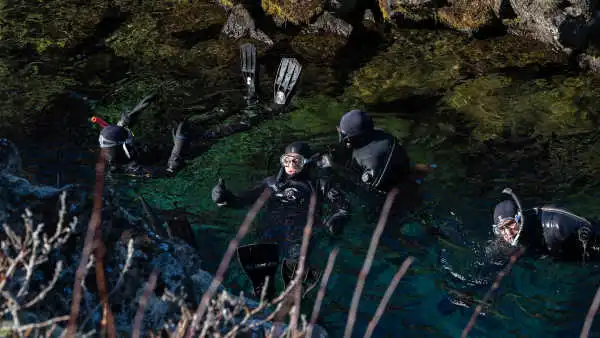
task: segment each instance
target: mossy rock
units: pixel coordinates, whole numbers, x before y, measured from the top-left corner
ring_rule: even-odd
[[[595,128],[596,112],[600,107],[599,101],[600,95],[592,89],[598,86],[600,80],[592,77],[577,77],[559,76],[531,81],[514,80],[506,76],[493,74],[471,80],[457,86],[444,98],[443,103],[470,119],[474,138],[481,140],[493,139],[506,134],[507,130],[513,136],[541,135],[545,136],[556,135],[566,135],[589,131]]]
[[[143,13],[134,17],[131,22],[114,33],[107,41],[109,47],[113,49],[116,55],[127,58],[140,64],[181,69],[198,71],[207,70],[212,73],[215,66],[229,64],[234,58],[238,57],[238,51],[233,43],[225,40],[211,39],[197,42],[190,48],[183,47],[170,33],[164,32],[160,21],[147,13]]]
[[[394,36],[395,42],[385,51],[376,56],[363,67],[354,73],[351,78],[352,83],[345,93],[367,103],[387,102],[415,95],[424,95],[431,94],[452,86],[461,78],[460,70],[461,60],[453,49],[465,41],[460,35],[450,32],[438,32],[423,30],[399,30]]]
[[[4,42],[20,49],[30,44],[39,53],[44,53],[50,49],[61,49],[75,46],[89,36],[94,33],[97,24],[101,22],[108,8],[109,3],[105,1],[92,1],[82,7],[80,2],[71,0],[61,1],[54,0],[38,2],[22,1],[12,1],[4,4],[0,13],[3,23],[1,35]]]
[[[465,0],[454,0],[450,6],[444,7],[437,10],[437,18],[443,23],[454,29],[462,31],[472,31],[491,24],[494,18],[494,13],[493,8],[494,4],[494,0],[477,0],[473,1]]]
[[[179,1],[172,7],[167,16],[162,19],[161,26],[165,33],[171,33],[183,31],[196,31],[208,28],[212,25],[223,25],[227,19],[227,15],[226,11],[207,1]]]
[[[0,118],[5,126],[9,125],[13,127],[42,122],[42,112],[50,103],[55,96],[63,93],[66,89],[76,85],[77,81],[67,75],[47,75],[40,72],[38,65],[33,63],[21,68],[5,59],[0,61],[0,92],[3,93],[0,105]]]
[[[414,22],[421,22],[435,20],[436,16],[435,8],[422,5],[420,3],[415,5],[411,4],[410,1],[405,2],[403,1],[392,1],[392,2],[385,0],[378,0],[379,7],[385,20],[390,20],[394,17],[400,16],[402,19]]]
[[[310,62],[330,62],[336,55],[339,49],[345,45],[347,41],[345,38],[333,35],[323,35],[303,34],[297,36],[292,40],[291,45],[294,51],[301,55],[305,59]]]
[[[288,22],[297,25],[307,24],[315,17],[319,14],[322,13],[324,4],[322,0],[306,0],[301,2],[290,0],[261,0],[261,5],[265,13],[274,17],[277,21],[285,23]]]

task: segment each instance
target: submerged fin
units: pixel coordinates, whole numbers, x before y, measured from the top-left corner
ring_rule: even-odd
[[[240,46],[241,60],[241,70],[244,83],[246,85],[248,92],[248,97],[253,97],[255,94],[256,70],[256,49],[254,45],[249,43],[247,43]]]
[[[321,271],[310,267],[306,265],[304,275],[302,279],[303,289],[303,297],[311,291],[317,285],[322,273]],[[296,270],[298,264],[296,260],[284,259],[281,265],[282,278],[283,280],[284,286],[286,289],[295,276]]]
[[[155,233],[164,238],[171,238],[170,234],[166,232],[164,228],[162,227],[162,223],[152,210],[151,208],[142,195],[136,192],[136,194],[142,205],[143,210],[147,217],[147,220],[151,228]]]
[[[277,244],[267,243],[261,243],[242,246],[238,247],[237,252],[238,259],[245,273],[251,281],[255,297],[260,297],[264,285],[265,279],[268,275],[269,279],[267,289],[266,298],[270,300],[275,296],[275,276],[277,272],[277,266],[279,262],[279,249]]]
[[[293,90],[302,71],[302,65],[294,58],[282,58],[276,76],[274,84],[274,102],[278,105],[283,105],[287,104],[291,96]]]

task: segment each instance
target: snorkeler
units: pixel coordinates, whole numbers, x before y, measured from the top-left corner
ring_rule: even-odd
[[[128,112],[122,113],[120,119],[116,125],[111,125],[95,115],[91,120],[102,128],[99,138],[99,147],[104,150],[110,172],[122,172],[131,176],[144,177],[171,176],[175,174],[183,166],[184,162],[182,155],[187,145],[187,125],[183,122],[179,123],[172,131],[173,142],[174,144],[165,169],[151,168],[141,164],[144,160],[144,156],[145,152],[137,149],[134,144],[134,136],[128,126],[135,114],[139,112],[149,104],[149,100],[155,96],[150,94],[142,100],[135,108]]]
[[[349,217],[349,205],[340,191],[333,187],[326,173],[327,166],[320,163],[308,144],[304,142],[294,142],[286,147],[284,153],[280,158],[281,167],[278,174],[267,178],[254,188],[243,193],[235,195],[227,189],[221,178],[212,191],[212,200],[220,207],[242,208],[253,203],[265,189],[270,189],[272,193],[266,205],[266,228],[261,237],[261,243],[238,247],[238,258],[245,272],[251,280],[256,297],[260,295],[265,281],[265,277],[269,276],[268,298],[272,298],[275,293],[274,279],[281,256],[282,260],[281,268],[285,286],[292,280],[296,265],[299,258],[304,228],[307,223],[310,200],[313,193],[317,194],[317,216],[321,202],[327,200],[329,215],[323,223],[332,234],[340,234]],[[320,272],[313,268],[308,267],[305,277],[306,293],[315,286],[320,276]]]
[[[523,210],[518,199],[511,189],[507,188],[502,192],[512,196],[511,200],[505,200],[497,204],[494,210],[494,219],[493,230],[497,240],[512,247],[519,246],[525,246],[530,251],[566,260],[591,259],[596,260],[600,258],[600,227],[586,219],[563,209],[552,206],[544,206]]]

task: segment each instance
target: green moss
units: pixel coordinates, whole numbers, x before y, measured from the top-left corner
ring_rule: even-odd
[[[0,61],[0,96],[0,117],[5,124],[10,125],[24,125],[38,121],[42,112],[56,95],[63,93],[65,89],[73,86],[78,82],[66,75],[50,75],[40,74],[36,64],[32,63],[22,68],[21,68],[5,59]]]
[[[454,29],[463,30],[474,30],[487,25],[490,24],[494,16],[492,8],[494,4],[493,1],[487,0],[478,0],[474,1],[468,0],[456,0],[449,6],[441,8],[437,10],[437,18],[443,23]]]
[[[333,35],[320,36],[311,34],[303,34],[301,35],[297,35],[292,41],[291,45],[293,49],[309,62],[319,62],[332,60],[336,55],[339,49],[343,47],[347,42],[345,38],[339,36]]]
[[[378,55],[362,68],[352,75],[352,84],[347,90],[347,94],[367,103],[387,102],[413,95],[423,95],[435,92],[452,86],[460,77],[460,58],[453,52],[453,47],[462,42],[462,37],[449,33],[438,33],[430,31],[416,31],[404,30],[395,35],[395,43],[384,52]]]
[[[319,0],[307,0],[302,2],[298,2],[293,0],[261,0],[261,5],[264,11],[269,15],[271,15],[283,22],[289,22],[297,25],[300,24],[306,24],[314,17],[323,11],[323,1]]]
[[[571,77],[557,76],[552,78],[533,81],[512,80],[505,76],[491,74],[477,79],[471,80],[457,86],[444,98],[443,102],[470,120],[474,138],[481,140],[495,138],[502,135],[507,129],[512,131],[513,137],[518,134],[533,135],[565,135],[593,130],[596,109],[600,106],[597,102],[600,97],[592,88],[597,87],[598,80],[591,77]]]

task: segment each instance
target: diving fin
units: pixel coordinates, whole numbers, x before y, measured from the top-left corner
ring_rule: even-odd
[[[254,45],[250,43],[247,43],[240,46],[241,60],[241,70],[244,83],[246,86],[248,91],[246,99],[249,100],[255,97],[256,85],[256,49]]]
[[[302,65],[294,58],[282,58],[276,76],[274,83],[274,103],[279,106],[287,104],[289,100],[302,70]]]
[[[269,278],[266,295],[266,299],[270,300],[274,298],[275,294],[275,276],[277,272],[277,266],[279,262],[279,248],[277,244],[271,243],[263,243],[259,244],[252,244],[238,247],[237,252],[238,259],[245,273],[251,281],[255,297],[260,297],[267,275]]]
[[[162,222],[156,215],[143,196],[139,193],[135,192],[136,195],[140,201],[144,212],[145,213],[150,227],[155,233],[164,238],[172,238],[171,234],[167,228],[167,232],[162,226]]]
[[[304,275],[302,279],[303,289],[303,293],[302,297],[306,296],[311,290],[315,288],[319,281],[322,273],[323,272],[306,265]],[[296,260],[287,259],[283,259],[281,266],[281,273],[283,281],[284,287],[286,289],[295,276],[296,271],[298,263]]]

